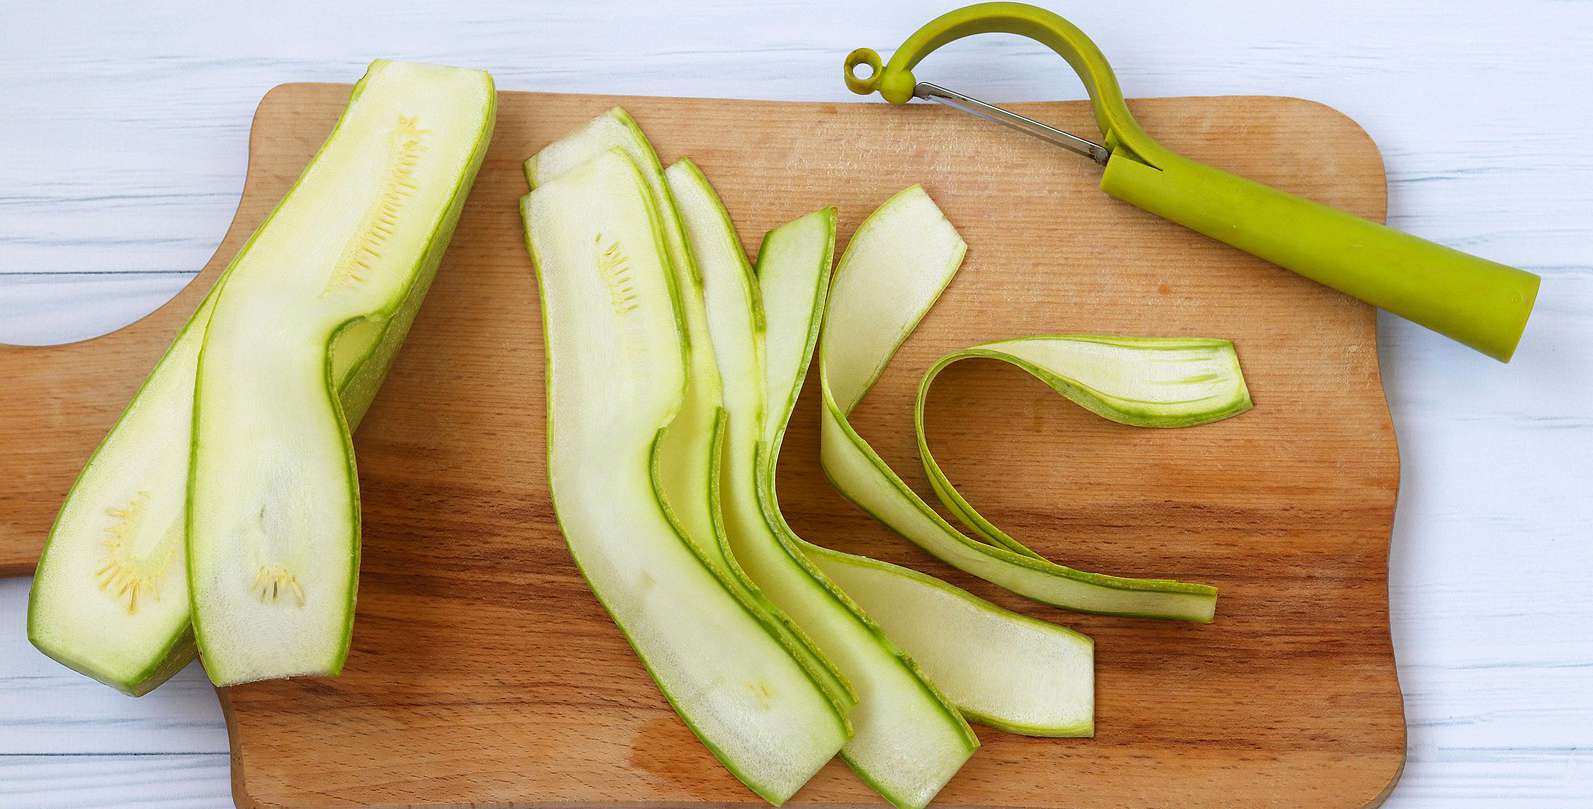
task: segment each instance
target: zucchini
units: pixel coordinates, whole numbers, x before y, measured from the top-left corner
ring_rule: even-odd
[[[951,483],[934,458],[928,444],[924,416],[927,396],[933,382],[946,367],[968,359],[990,359],[1013,365],[1041,381],[1072,402],[1104,418],[1124,425],[1157,428],[1199,426],[1246,412],[1253,406],[1232,342],[1207,338],[1111,337],[1089,335],[1032,336],[991,342],[951,352],[938,359],[921,379],[915,401],[915,429],[920,457],[930,486],[944,505],[971,531],[987,542],[1039,560],[1044,558],[981,516]],[[1130,612],[1143,595],[1117,596],[1118,591],[1132,594],[1143,591],[1215,596],[1215,590],[1203,585],[1156,582],[1072,571],[1077,580],[1097,585],[1100,589],[1082,595],[1097,612]]]
[[[38,563],[29,597],[28,638],[41,652],[73,669],[128,694],[139,697],[163,683],[196,656],[185,566],[184,521],[195,367],[215,297],[213,290],[200,304],[85,465],[62,505]]]
[[[528,248],[537,272],[546,345],[549,483],[557,519],[579,569],[680,717],[723,764],[758,795],[777,805],[789,797],[838,751],[849,734],[848,722],[813,676],[792,656],[771,624],[700,547],[682,534],[665,505],[664,438],[682,416],[692,368],[678,274],[671,271],[663,216],[643,172],[623,149],[612,149],[542,184],[521,201]],[[701,497],[708,499],[713,481],[705,480]],[[697,442],[709,435],[698,424]]]
[[[288,209],[287,197],[236,258],[175,339],[84,468],[65,501],[47,541],[30,593],[29,638],[41,651],[69,667],[134,696],[149,692],[183,667],[197,652],[186,560],[189,545],[186,534],[196,377],[211,315],[223,286],[238,268],[270,262],[266,249],[246,262],[258,243],[294,241],[289,222],[306,216]],[[392,147],[392,137],[371,131],[373,116],[395,117],[399,98],[457,91],[462,82],[485,88],[486,123],[479,127],[462,184],[448,189],[458,197],[437,227],[429,266],[396,311],[355,320],[336,343],[331,373],[349,430],[359,423],[414,315],[490,132],[493,99],[489,77],[478,72],[377,61],[354,89],[349,104],[320,153],[288,196],[299,200],[295,207],[349,203],[329,197],[345,193],[337,164],[358,155],[363,160]],[[309,271],[317,266],[295,253],[281,265]],[[226,677],[224,659],[206,660],[213,677]],[[319,226],[300,231],[335,239],[335,231],[319,231]],[[314,169],[318,177],[309,190],[300,190]],[[413,213],[405,204],[406,224]]]
[[[1128,424],[1180,426],[1231,416],[1251,406],[1231,345],[1223,341],[1102,338],[1023,338],[980,346],[945,357],[921,385],[918,404],[919,442],[936,491],[991,544],[961,533],[919,498],[850,425],[847,417],[946,286],[962,261],[966,245],[924,191],[916,185],[895,196],[858,229],[838,267],[820,351],[822,465],[834,485],[848,499],[945,562],[1025,596],[1060,607],[1082,611],[1209,622],[1214,614],[1216,590],[1208,586],[1161,580],[1130,579],[1086,573],[1048,562],[999,532],[956,495],[928,454],[922,427],[922,402],[934,374],[951,362],[975,355],[1002,359],[1029,371],[1069,398]]]
[[[496,97],[490,76],[480,71],[377,60],[356,88],[334,131],[288,193],[233,261],[218,288],[196,367],[187,506],[187,561],[196,643],[213,683],[227,685],[275,677],[338,674],[346,660],[354,612],[360,536],[358,484],[350,435],[384,377],[435,273],[491,137]]]
[[[948,696],[967,719],[1020,735],[1048,737],[1088,737],[1094,734],[1093,642],[1089,637],[1068,628],[1006,610],[932,576],[878,560],[819,547],[808,548],[809,556],[920,666],[923,674]]]
[[[639,168],[659,212],[668,262],[681,300],[685,342],[690,349],[686,392],[679,414],[661,439],[664,501],[689,541],[722,568],[725,563],[712,528],[713,506],[708,495],[712,441],[703,439],[714,432],[721,402],[720,376],[709,338],[699,277],[656,154],[635,121],[622,109],[616,106],[573,132],[547,146],[527,160],[523,168],[532,190],[615,148],[623,150]]]
[[[1077,736],[1093,733],[1093,645],[1079,633],[1003,610],[932,577],[892,565],[819,547],[796,537],[779,512],[774,486],[778,451],[813,349],[827,288],[835,225],[834,209],[821,210],[774,230],[765,238],[756,276],[744,257],[727,212],[700,169],[684,159],[665,171],[703,280],[709,329],[720,364],[729,426],[723,490],[732,559],[806,630],[860,692],[860,704],[851,715],[856,734],[841,752],[862,778],[898,806],[926,805],[978,745],[961,714],[1001,728],[1032,735]]]
[[[614,148],[623,151],[638,167],[659,212],[672,279],[681,297],[685,341],[689,350],[687,388],[680,412],[661,438],[659,462],[662,497],[669,519],[745,600],[750,601],[788,649],[824,689],[837,710],[844,713],[857,703],[856,692],[800,631],[749,579],[739,572],[719,536],[723,533],[720,496],[712,487],[718,485],[720,454],[714,449],[724,438],[718,434],[724,429],[721,375],[708,326],[701,276],[659,158],[640,127],[623,108],[613,107],[573,132],[544,147],[524,163],[525,176],[533,189]]]
[[[819,569],[813,573],[895,657],[971,719],[1009,732],[1039,736],[1090,736],[1093,732],[1093,642],[1078,632],[1003,609],[936,578],[892,564],[819,546],[795,535],[778,508],[775,474],[779,452],[814,350],[829,283],[830,244],[817,233],[810,216],[766,236],[758,263],[758,283],[765,310],[765,419],[759,467],[759,497],[769,523],[793,554]],[[853,713],[861,736],[863,719]]]

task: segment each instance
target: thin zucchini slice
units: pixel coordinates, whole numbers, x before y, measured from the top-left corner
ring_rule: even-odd
[[[829,577],[849,594],[898,646],[904,648],[932,682],[951,699],[968,719],[1013,733],[1049,737],[1087,737],[1094,734],[1093,642],[1085,634],[1004,609],[950,584],[917,571],[873,559],[822,548],[808,548],[809,555]]]
[[[961,262],[966,245],[925,192],[915,185],[889,200],[858,229],[838,267],[820,350],[822,466],[842,494],[912,541],[953,566],[1036,600],[1073,610],[1210,622],[1215,608],[1216,589],[1200,584],[1100,576],[1060,566],[1003,542],[989,544],[959,532],[919,498],[848,423],[847,417],[946,286]],[[1123,419],[1192,423],[1233,415],[1249,406],[1248,393],[1230,375],[1212,382],[1206,375],[1237,368],[1211,340],[1186,345],[1193,355],[1168,353],[1169,344],[1044,339],[1011,341],[972,349],[979,356],[1002,356],[1099,412],[1124,405]],[[1047,362],[1084,363],[1076,378]],[[1234,397],[1206,396],[1212,388],[1230,391]],[[951,489],[942,476],[935,489],[944,495]],[[952,509],[972,519],[966,502]],[[1160,371],[1149,370],[1157,363],[1171,363]],[[1093,391],[1091,383],[1115,388]],[[1197,397],[1193,406],[1178,402]]]
[[[664,483],[658,474],[664,435],[680,417],[691,371],[681,296],[667,253],[663,218],[642,172],[625,152],[615,148],[541,185],[522,201],[529,250],[537,268],[548,366],[549,483],[558,520],[578,567],[678,714],[720,761],[758,795],[777,805],[789,797],[844,745],[850,728],[825,692],[787,650],[769,623],[666,513]]]
[[[349,425],[362,415],[394,356],[438,266],[491,137],[496,95],[486,72],[378,60],[357,86],[333,133],[280,204],[235,258],[218,290],[197,363],[187,506],[187,560],[196,642],[211,679],[220,686],[276,677],[338,674],[345,660],[352,629],[360,536],[358,488]]]
[[[613,107],[575,131],[546,146],[524,163],[525,175],[533,189],[616,147],[628,155],[641,171],[660,215],[671,272],[681,296],[685,340],[690,349],[687,388],[680,412],[661,438],[659,467],[666,513],[703,556],[764,614],[781,641],[822,686],[839,711],[846,712],[857,702],[856,693],[791,621],[733,564],[721,540],[721,498],[717,492],[719,455],[713,448],[725,439],[716,434],[727,426],[722,417],[722,377],[708,327],[701,276],[669,183],[654,149],[635,120],[621,107]]]
[[[1130,426],[1157,428],[1189,427],[1214,422],[1248,411],[1253,405],[1231,341],[1204,338],[1110,337],[1084,335],[1024,337],[981,344],[944,355],[922,376],[915,401],[915,429],[921,460],[931,487],[939,499],[968,529],[988,542],[1037,559],[1044,558],[980,515],[953,486],[936,461],[928,445],[924,414],[928,391],[939,374],[953,363],[973,359],[998,360],[1024,370],[1069,400],[1106,419]],[[1156,582],[1072,571],[1079,580],[1092,582],[1110,590],[1166,590],[1216,596],[1213,588],[1167,581]]]
[[[816,676],[843,712],[854,708],[859,698],[850,683],[820,651],[792,617],[750,576],[733,551],[732,537],[740,538],[765,526],[755,492],[755,456],[762,415],[762,310],[755,284],[748,282],[753,273],[720,200],[695,165],[684,159],[666,169],[665,177],[702,283],[706,321],[720,376],[724,416],[724,450],[716,454],[718,496],[715,514],[715,540],[720,549],[719,560],[733,580],[781,626],[789,649]],[[722,280],[708,284],[710,273]]]
[[[661,451],[665,504],[690,541],[722,568],[726,565],[712,528],[714,506],[708,497],[712,441],[702,440],[714,431],[721,402],[720,375],[708,332],[700,279],[657,154],[635,121],[621,108],[612,108],[582,127],[545,147],[526,161],[523,170],[533,190],[615,147],[621,149],[637,164],[660,212],[668,260],[681,300],[686,344],[690,349],[687,387],[680,413],[662,438]]]
[[[695,165],[683,159],[666,170],[703,282],[708,324],[721,371],[729,425],[722,488],[730,566],[792,617],[857,690],[858,702],[850,715],[855,734],[841,753],[862,779],[897,806],[921,807],[931,799],[977,747],[977,740],[959,714],[823,575],[803,557],[794,537],[783,537],[766,518],[760,492],[760,459],[767,457],[762,440],[768,413],[764,405],[764,316],[759,287],[720,199]],[[816,326],[816,285],[827,276],[833,248],[835,212],[827,208],[791,223],[767,236],[762,262],[780,266],[764,271],[773,282],[799,285],[804,278],[810,283],[804,296],[793,302]],[[797,337],[798,345],[809,336],[806,327]]]
[[[1089,638],[1071,630],[1005,610],[936,578],[895,565],[818,546],[797,537],[780,514],[774,478],[778,454],[814,350],[827,291],[833,228],[821,235],[812,215],[769,234],[758,259],[758,281],[765,310],[765,418],[758,494],[768,520],[793,556],[819,568],[812,574],[873,633],[878,643],[919,678],[931,683],[966,716],[999,729],[1036,736],[1087,736],[1093,733],[1093,644]],[[854,722],[863,734],[861,712],[854,712]],[[876,658],[859,656],[865,664]]]

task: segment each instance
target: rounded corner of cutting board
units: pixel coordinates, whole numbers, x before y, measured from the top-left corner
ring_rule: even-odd
[[[1354,144],[1347,143],[1346,147],[1362,152],[1376,161],[1379,176],[1386,178],[1386,168],[1380,148],[1371,134],[1360,121],[1344,111],[1328,103],[1304,97],[1271,95],[1240,97],[1264,100],[1284,108],[1293,108],[1302,116],[1309,116],[1321,119],[1323,128],[1339,130],[1337,137],[1352,139]]]
[[[1403,733],[1402,736],[1402,744],[1393,759],[1382,788],[1371,800],[1364,804],[1364,809],[1375,809],[1382,806],[1391,795],[1402,777],[1407,761],[1407,752],[1403,742]]]

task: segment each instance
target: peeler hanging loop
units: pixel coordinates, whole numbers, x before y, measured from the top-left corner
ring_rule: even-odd
[[[868,48],[858,48],[848,54],[844,62],[844,78],[849,89],[856,94],[865,95],[873,93],[878,86],[881,79],[882,61],[877,52]],[[867,73],[861,73],[856,69],[860,67],[867,67]]]
[[[1045,45],[1062,57],[1075,71],[1084,84],[1107,149],[1115,153],[1123,150],[1154,167],[1157,156],[1167,152],[1140,127],[1127,107],[1118,81],[1103,53],[1079,28],[1053,12],[1023,3],[991,2],[967,6],[941,15],[914,32],[896,51],[881,70],[879,54],[867,48],[857,49],[846,57],[847,85],[852,92],[865,95],[877,91],[891,104],[905,104],[914,97],[918,82],[912,71],[923,59],[938,48],[968,36],[987,33],[1009,33],[1027,37]],[[858,64],[874,65],[873,75],[866,79],[854,78],[853,67]]]
[[[991,2],[972,5],[943,14],[913,33],[885,64],[875,51],[865,48],[852,51],[844,61],[846,85],[860,95],[878,91],[890,104],[902,105],[916,97],[945,104],[1085,155],[1106,166],[1099,187],[1109,195],[1420,324],[1500,360],[1508,361],[1515,351],[1536,300],[1540,279],[1537,275],[1448,248],[1189,159],[1161,145],[1142,129],[1128,108],[1113,71],[1098,47],[1076,26],[1048,10],[1016,2]],[[982,33],[1010,33],[1032,38],[1059,54],[1083,80],[1105,146],[917,78],[911,72],[931,52],[958,39]]]

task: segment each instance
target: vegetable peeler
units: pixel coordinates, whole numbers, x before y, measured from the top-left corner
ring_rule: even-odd
[[[1113,72],[1101,51],[1079,28],[1051,11],[1023,3],[991,2],[967,6],[937,17],[912,34],[884,65],[878,53],[865,47],[848,54],[843,67],[847,88],[863,96],[878,91],[887,102],[900,105],[914,98],[938,102],[1029,134],[1089,158],[1105,167],[1100,186],[1105,193],[1431,329],[1506,363],[1514,353],[1532,309],[1541,279],[1535,274],[1460,252],[1200,163],[1169,150],[1146,133],[1132,116]],[[914,77],[912,69],[934,50],[958,39],[981,33],[1012,33],[1032,38],[1061,55],[1084,81],[1103,140],[1099,143]]]

